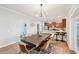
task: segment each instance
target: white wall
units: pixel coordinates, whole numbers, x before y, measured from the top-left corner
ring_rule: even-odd
[[[74,50],[74,23],[72,18],[68,18],[67,23],[67,36],[68,34],[67,38],[67,42],[70,49],[70,50]]]
[[[17,13],[11,11],[4,8],[0,7],[0,48],[8,45],[19,41],[19,39],[21,28],[22,23],[26,23],[27,25],[27,35],[31,35],[32,33],[36,33],[37,31],[36,27],[36,21],[34,21],[31,17],[27,17],[26,15],[26,17]],[[34,27],[29,26],[31,25],[29,24],[34,23],[35,25]]]

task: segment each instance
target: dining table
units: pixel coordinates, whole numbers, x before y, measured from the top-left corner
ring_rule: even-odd
[[[41,43],[42,42],[50,38],[51,34],[49,33],[42,33],[41,35],[37,34],[36,34],[29,36],[25,37],[22,39],[20,40],[23,42],[29,45],[36,47],[38,47]]]

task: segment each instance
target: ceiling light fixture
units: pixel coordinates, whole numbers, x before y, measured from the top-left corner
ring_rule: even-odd
[[[47,18],[48,13],[43,9],[45,9],[43,4],[40,4],[40,17],[44,19],[48,19]]]
[[[40,4],[39,6],[40,8],[38,14],[36,14],[36,17],[40,18],[45,21],[46,20],[48,19],[48,12],[46,12],[45,5],[44,4]]]
[[[43,6],[42,8],[43,4],[40,4],[40,17],[43,17],[43,12],[42,14],[43,10],[42,12]]]

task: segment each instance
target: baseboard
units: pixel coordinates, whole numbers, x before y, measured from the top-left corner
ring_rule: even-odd
[[[6,46],[17,43],[18,42],[20,41],[13,41],[15,42],[11,42],[7,44],[0,46],[0,48],[6,47]]]

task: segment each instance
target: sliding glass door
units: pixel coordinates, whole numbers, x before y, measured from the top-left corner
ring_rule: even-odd
[[[77,50],[79,53],[79,21],[78,19],[76,23],[77,27],[77,34],[76,32],[77,36],[77,43],[76,41],[77,45]]]
[[[74,37],[75,49],[76,53],[79,53],[79,20],[75,20],[77,21],[74,21]]]

